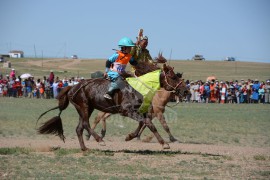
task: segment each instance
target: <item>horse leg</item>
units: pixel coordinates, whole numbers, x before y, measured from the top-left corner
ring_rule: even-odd
[[[87,150],[87,148],[84,143],[82,135],[83,133],[84,128],[83,125],[83,120],[80,116],[79,121],[79,122],[76,129],[77,136],[80,144],[81,150],[83,151]]]
[[[112,115],[110,113],[106,113],[106,115],[105,113],[101,120],[102,124],[101,136],[102,140],[105,136],[106,134],[106,119],[110,117]]]
[[[89,134],[93,135],[93,136],[98,142],[102,142],[102,139],[93,131],[95,130],[91,130],[89,120],[89,118],[92,113],[94,109],[90,109],[87,104],[83,104],[85,103],[79,105],[73,102],[73,104],[75,107],[79,115],[80,115],[79,122],[78,127],[77,125],[76,131],[81,148],[81,150],[86,151],[84,150],[88,150],[87,149],[84,143],[83,136],[83,130],[85,129],[87,130]]]
[[[145,121],[145,125],[150,129],[157,139],[161,145],[162,145],[163,149],[168,149],[170,148],[169,144],[165,143],[165,142],[158,132],[157,131],[156,127],[155,126],[149,118],[147,118],[143,121]]]
[[[98,112],[97,116],[96,116],[91,129],[93,129],[94,130],[99,122],[101,121],[102,123],[101,138],[103,139],[105,137],[106,131],[106,119],[112,114],[103,112],[100,112],[102,111]],[[86,136],[87,140],[89,140],[91,135],[91,134],[88,133]]]
[[[138,132],[139,133],[141,129],[144,124],[143,121],[140,121],[138,126],[136,130],[135,131],[131,133],[126,136],[125,141],[129,141],[133,139],[138,136]]]
[[[172,135],[168,126],[166,122],[165,118],[163,114],[159,114],[157,117],[159,120],[165,131],[168,133],[170,141],[173,142],[174,142],[178,140],[172,136],[174,135]]]
[[[146,127],[146,125],[144,123],[140,130],[137,136],[137,139],[140,140],[141,135],[144,130]]]
[[[89,121],[89,119],[94,109],[90,109],[89,107],[88,112],[88,116],[86,117],[84,117],[83,124],[84,130],[85,128],[88,132],[88,134],[93,135],[93,136],[97,142],[101,145],[105,145],[105,143],[102,139],[94,130],[95,129],[91,129]]]

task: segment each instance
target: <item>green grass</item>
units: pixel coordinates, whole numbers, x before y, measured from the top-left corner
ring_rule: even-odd
[[[166,119],[172,133],[178,140],[184,143],[213,144],[220,144],[222,145],[231,144],[239,146],[264,147],[270,147],[270,119],[268,118],[269,106],[261,104],[227,104],[223,105],[219,104],[207,104],[183,103],[173,108],[167,108],[165,114]],[[56,106],[57,100],[27,99],[29,98],[1,98],[0,104],[1,108],[0,119],[0,137],[23,137],[40,138],[41,135],[36,136],[36,121],[40,114],[49,109]],[[137,122],[131,119],[122,117],[118,115],[114,115],[107,120],[107,132],[106,136],[111,137],[123,137],[132,131],[137,127]],[[61,115],[63,121],[64,133],[66,137],[76,138],[75,129],[78,123],[78,115],[74,107],[70,104],[68,108]],[[154,119],[153,121],[161,135],[166,139],[168,136],[157,119]],[[37,127],[43,122],[58,114],[58,110],[55,110],[42,117]],[[150,134],[150,130],[146,129],[142,137]],[[92,122],[97,112],[95,110],[90,120]],[[98,125],[96,132],[100,133],[101,125]]]

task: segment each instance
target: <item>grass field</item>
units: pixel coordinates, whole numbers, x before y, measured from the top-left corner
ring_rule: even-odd
[[[269,114],[270,106],[265,104],[208,104],[182,103],[172,108],[166,107],[165,116],[172,133],[180,142],[170,143],[171,150],[162,150],[155,138],[150,144],[135,140],[128,142],[124,142],[125,136],[136,128],[137,124],[134,120],[114,115],[107,122],[107,133],[105,139],[107,146],[103,147],[99,146],[93,139],[86,141],[86,145],[90,150],[86,152],[80,151],[75,129],[78,122],[78,116],[73,106],[69,106],[62,114],[64,133],[67,138],[66,143],[61,142],[58,137],[41,135],[36,134],[36,121],[40,114],[48,109],[56,106],[57,100],[50,100],[19,98],[0,98],[0,179],[270,179],[270,119]],[[205,79],[209,75],[213,74],[219,78],[229,80],[246,78],[264,80],[270,77],[270,65],[266,63],[217,62],[171,61],[177,72],[184,72],[184,79]],[[98,70],[104,71],[104,60],[80,60],[24,59],[20,60],[12,59],[12,66],[19,73],[29,72],[38,77],[49,74],[51,68],[59,78],[66,76],[78,76],[90,77],[89,73]],[[162,137],[168,142],[168,136],[158,121],[153,120]],[[54,111],[45,115],[39,122],[38,126],[53,116],[57,115],[59,111]],[[146,138],[150,133],[148,129],[143,133],[142,138]],[[0,68],[1,72],[9,72],[9,69]],[[95,131],[99,133],[101,129],[100,124]],[[97,112],[95,110],[90,121],[92,121]]]

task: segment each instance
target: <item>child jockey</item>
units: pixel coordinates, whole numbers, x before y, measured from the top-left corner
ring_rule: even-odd
[[[118,51],[111,56],[106,62],[106,71],[104,75],[109,77],[111,81],[108,91],[104,96],[104,98],[108,99],[112,99],[113,93],[114,95],[115,90],[120,89],[121,85],[123,82],[121,75],[121,74],[125,73],[125,69],[128,62],[132,65],[136,65],[137,63],[130,53],[131,52],[131,48],[135,46],[133,42],[130,38],[124,37],[119,41],[118,45],[121,49],[122,50]]]

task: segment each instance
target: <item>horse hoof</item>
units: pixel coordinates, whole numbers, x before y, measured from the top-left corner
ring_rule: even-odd
[[[140,136],[138,136],[137,139],[139,142],[141,140]]]
[[[89,149],[85,147],[80,149],[83,151],[87,151]]]
[[[170,141],[173,142],[179,141],[173,137],[170,137]]]
[[[105,142],[103,140],[99,142],[99,145],[102,146],[106,146]]]
[[[125,141],[129,141],[133,139],[131,135],[129,134],[128,134],[125,139]]]
[[[164,145],[163,143],[163,149],[170,149],[170,148],[169,144],[165,143]]]
[[[86,134],[88,135],[84,135],[86,136],[86,140],[89,140],[91,136],[92,135]]]

